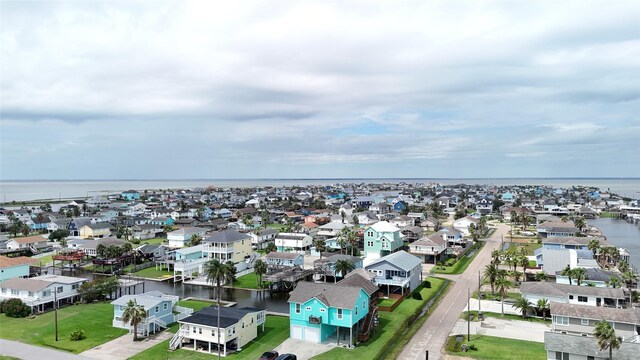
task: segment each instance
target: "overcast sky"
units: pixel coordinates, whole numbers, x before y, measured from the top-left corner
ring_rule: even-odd
[[[420,2],[324,1],[254,1],[186,2],[1,1],[1,77],[0,170],[2,179],[126,179],[408,177],[640,177],[640,1],[608,1],[480,2],[476,1]]]

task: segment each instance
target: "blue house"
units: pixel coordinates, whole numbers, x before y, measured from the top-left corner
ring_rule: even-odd
[[[342,339],[349,347],[354,345],[354,337],[363,327],[369,325],[365,320],[370,310],[369,295],[362,287],[344,283],[340,284],[300,282],[290,294],[289,302],[290,310],[290,338],[316,343],[326,342],[330,337],[335,337],[339,345]]]
[[[399,201],[394,204],[393,205],[393,210],[396,212],[401,212],[406,209],[407,205],[404,201]]]
[[[10,258],[2,255],[0,255],[0,283],[6,280],[14,278],[25,278],[29,277],[30,273],[30,265],[37,265],[38,260],[27,257],[22,256]]]
[[[122,198],[123,198],[128,201],[134,201],[140,199],[141,194],[138,191],[134,190],[128,190],[121,193]]]
[[[151,219],[149,223],[153,225],[164,226],[170,226],[174,224],[174,219],[171,217],[157,217],[152,219]]]
[[[147,316],[137,327],[138,334],[145,336],[156,332],[162,329],[166,329],[169,325],[190,315],[194,311],[191,309],[177,306],[179,296],[166,295],[158,291],[152,291],[136,295],[125,295],[111,302],[114,307],[114,314],[112,326],[133,331],[132,327],[127,323],[122,320],[123,313],[127,306],[130,300],[134,300],[136,304],[143,307],[147,314]]]
[[[363,260],[362,258],[349,255],[345,254],[336,254],[320,259],[314,260],[314,268],[318,269],[322,269],[322,276],[330,276],[336,278],[343,278],[342,274],[335,271],[335,266],[338,260],[342,260],[347,261],[354,265],[354,270],[363,268]]]
[[[509,192],[506,192],[502,194],[502,198],[501,196],[503,202],[514,202],[514,196],[513,194]]]

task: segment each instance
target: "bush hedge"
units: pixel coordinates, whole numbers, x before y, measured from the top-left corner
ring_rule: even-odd
[[[22,300],[18,299],[8,299],[0,302],[0,312],[5,314],[9,317],[17,318],[21,318],[29,316],[32,312],[30,307],[22,302]]]

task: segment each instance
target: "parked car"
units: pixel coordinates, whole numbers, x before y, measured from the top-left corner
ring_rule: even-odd
[[[297,359],[296,355],[292,354],[283,354],[279,356],[274,360],[297,360]]]
[[[279,356],[278,352],[274,351],[269,351],[264,353],[263,353],[259,360],[275,360]]]

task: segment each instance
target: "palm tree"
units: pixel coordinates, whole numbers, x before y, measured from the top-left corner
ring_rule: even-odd
[[[520,281],[520,278],[524,276],[524,274],[520,272],[516,271],[513,272],[514,282],[514,286],[515,288]]]
[[[259,259],[255,261],[254,266],[254,271],[257,277],[258,286],[262,288],[262,278],[265,273],[266,275],[267,269],[267,265],[263,260]]]
[[[548,310],[549,312],[550,306],[549,301],[545,298],[541,298],[543,299],[539,299],[536,305],[536,306],[542,313],[543,317],[543,321],[546,321],[546,317]]]
[[[495,284],[497,279],[499,275],[499,271],[496,265],[494,264],[488,264],[490,265],[486,265],[484,272],[484,278],[488,280],[491,286],[491,289],[492,295],[495,295]]]
[[[526,231],[526,228],[529,224],[529,219],[528,214],[527,214],[523,212],[520,216],[520,223],[521,221],[523,231]]]
[[[495,284],[501,297],[501,312],[503,316],[504,314],[504,297],[507,291],[510,287],[511,286],[511,282],[509,280],[506,275],[506,271],[502,270],[496,280],[496,284]]]
[[[322,257],[322,252],[326,251],[326,243],[325,241],[321,239],[317,239],[315,242],[315,245],[316,251],[320,253],[320,260]]]
[[[582,281],[586,280],[585,268],[575,268],[571,270],[572,272],[572,274],[576,281],[578,286],[580,286],[582,282]]]
[[[548,278],[547,274],[543,271],[536,273],[535,277],[537,281],[546,281]]]
[[[598,344],[600,351],[609,349],[609,360],[613,360],[612,353],[614,348],[617,349],[621,346],[622,338],[616,335],[615,331],[609,322],[603,320],[596,323],[596,326],[594,331],[594,335],[597,339]]]
[[[347,260],[337,260],[334,266],[334,269],[335,273],[339,273],[343,278],[347,275],[346,274],[354,270],[355,269],[355,265],[349,261]]]
[[[579,231],[581,234],[583,230],[586,226],[586,223],[583,217],[578,217],[574,219],[574,226],[579,229]]]
[[[269,242],[265,248],[265,250],[267,254],[271,252],[277,252],[277,248],[275,244],[272,242]]]
[[[142,305],[137,305],[136,299],[133,299],[128,302],[126,307],[123,311],[122,316],[122,321],[125,323],[129,323],[129,325],[133,327],[133,341],[137,341],[137,327],[139,323],[147,317],[147,313]]]
[[[341,254],[343,254],[347,244],[349,243],[349,228],[345,227],[340,230],[340,231],[338,235],[338,243],[340,246],[341,250]]]
[[[202,241],[202,236],[201,236],[197,234],[193,234],[190,239],[189,246],[194,246],[199,245]]]
[[[359,241],[358,235],[354,229],[349,229],[347,236],[348,243],[350,247],[351,251],[351,255],[354,256],[354,250],[358,247]]]
[[[204,270],[207,282],[213,286],[215,283],[217,296],[217,328],[218,360],[221,356],[220,349],[220,318],[221,296],[222,285],[228,282],[232,279],[233,275],[230,271],[230,268],[216,259],[213,259],[205,263]]]
[[[568,265],[561,271],[561,275],[563,276],[567,276],[569,280],[569,284],[572,285],[572,279],[573,273],[571,267],[570,269],[570,265]]]
[[[502,262],[501,261],[500,259],[502,255],[502,253],[500,250],[496,249],[497,250],[493,250],[491,254],[492,259],[492,263],[497,266],[498,265]]]
[[[597,253],[599,249],[600,251],[600,244],[598,240],[597,239],[593,239],[589,241],[588,246],[587,245],[588,250],[592,251],[594,259],[595,258]]]
[[[618,265],[618,270],[623,273],[624,273],[630,270],[629,263],[628,265],[627,261],[622,260]]]
[[[355,227],[357,228],[359,225],[359,223],[358,216],[355,214],[352,215],[352,220]]]
[[[606,280],[606,285],[612,287],[612,288],[616,288],[621,287],[622,284],[619,278],[614,276],[615,277],[611,277],[607,282]]]
[[[514,302],[513,307],[520,310],[522,314],[523,319],[526,319],[527,312],[533,308],[533,304],[526,298],[522,296],[521,296]]]
[[[520,256],[518,259],[520,267],[521,265],[523,269],[523,280],[526,281],[526,270],[528,266],[529,262],[527,256]]]

